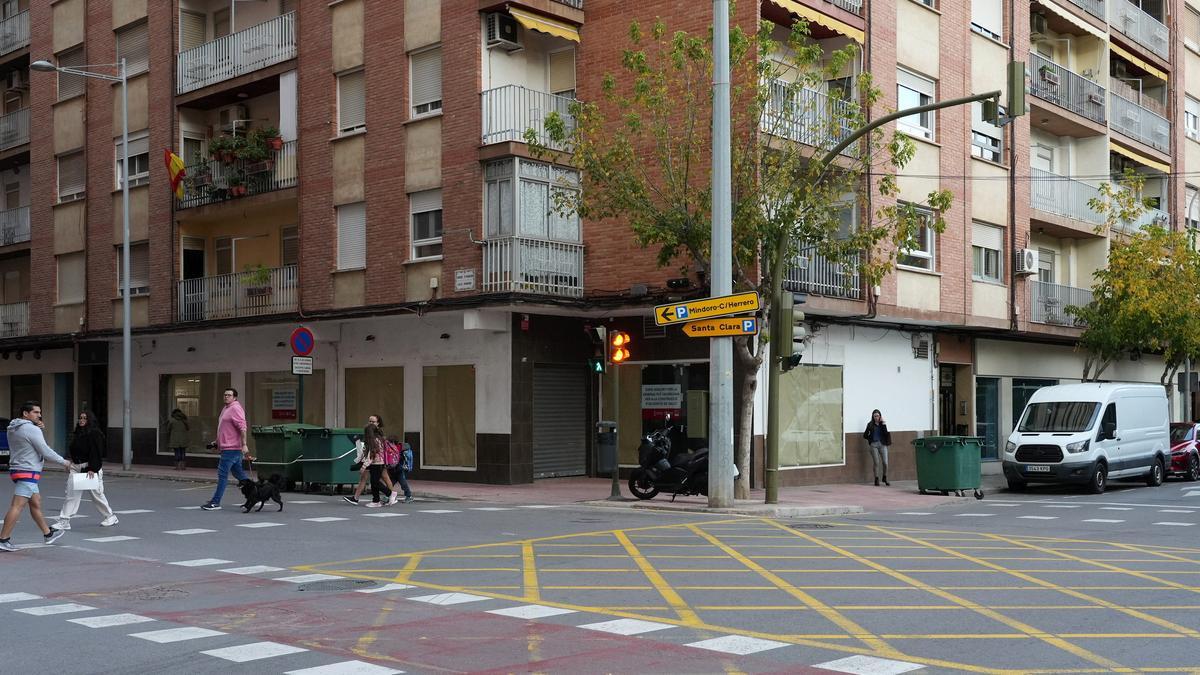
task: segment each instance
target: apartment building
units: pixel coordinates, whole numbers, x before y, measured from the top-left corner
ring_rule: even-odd
[[[5,191],[0,248],[0,410],[41,399],[52,443],[64,443],[76,410],[93,410],[120,444],[122,279],[128,273],[132,309],[133,447],[137,462],[170,462],[162,423],[176,407],[193,419],[191,454],[212,465],[202,446],[213,435],[223,387],[238,388],[252,425],[303,423],[354,428],[376,413],[416,450],[417,478],[504,483],[596,472],[595,424],[617,421],[621,464],[634,463],[637,437],[669,414],[683,425],[676,442],[699,448],[707,437],[708,344],[655,326],[648,309],[668,297],[704,292],[695,276],[681,289],[621,222],[584,222],[553,209],[555,191],[578,189],[577,173],[532,158],[523,137],[553,110],[566,115],[571,99],[599,100],[601,74],[616,70],[630,20],[663,17],[671,29],[704,31],[712,19],[708,2],[588,0],[342,0],[326,3],[279,0],[25,0],[4,2],[0,34],[0,173]],[[735,21],[747,27],[768,19],[783,31],[801,16],[828,49],[857,42],[863,53],[846,77],[867,69],[885,93],[877,111],[1001,88],[1009,60],[1028,62],[1030,113],[999,129],[967,107],[901,120],[899,129],[917,140],[917,156],[901,175],[902,198],[916,200],[939,185],[955,194],[945,233],[927,235],[878,289],[864,287],[853,265],[834,265],[804,246],[789,271],[788,288],[808,293],[809,342],[802,367],[784,376],[784,484],[859,480],[867,474],[859,436],[872,408],[881,408],[898,440],[894,476],[912,471],[904,441],[934,431],[979,434],[992,457],[1024,401],[1036,387],[1079,379],[1083,357],[1072,349],[1080,330],[1063,309],[1087,300],[1090,278],[1122,231],[1098,235],[1086,200],[1109,175],[1129,167],[1144,174],[1159,207],[1146,215],[1179,226],[1200,218],[1183,177],[1188,158],[1200,167],[1200,87],[1178,88],[1200,50],[1200,15],[1183,1],[1073,0],[766,0],[737,3]],[[128,69],[130,266],[122,269],[121,90],[105,80],[29,71],[36,59],[79,68],[124,59]],[[601,324],[633,335],[632,361],[601,376],[586,368],[597,349],[586,329]],[[301,324],[315,333],[314,368],[301,389],[290,369],[289,335]],[[1111,368],[1112,379],[1157,381],[1161,366],[1149,356]],[[169,148],[187,165],[179,196],[172,192],[162,157]],[[848,228],[867,218],[880,202],[864,193],[845,210]],[[803,124],[791,127],[794,143],[811,142]],[[805,94],[821,101],[841,78]],[[759,399],[754,428],[760,436],[765,423]]]

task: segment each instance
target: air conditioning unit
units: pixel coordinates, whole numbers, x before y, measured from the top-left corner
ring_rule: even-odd
[[[486,36],[486,44],[488,48],[499,47],[509,51],[522,49],[518,34],[517,22],[511,15],[503,13],[490,13],[485,16]]]
[[[234,130],[234,122],[238,120],[249,120],[249,111],[246,105],[240,104],[236,104],[223,107],[218,110],[218,126],[221,131],[231,134]]]
[[[9,89],[19,89],[21,90],[28,89],[28,81],[24,71],[20,70],[14,70],[9,73],[8,81],[7,84]]]
[[[1044,14],[1032,13],[1030,16],[1030,27],[1031,33],[1039,34],[1044,37],[1048,30],[1048,23],[1047,18]]]
[[[1015,269],[1017,274],[1026,276],[1036,274],[1038,270],[1039,262],[1039,252],[1035,249],[1020,249],[1017,253],[1015,264]]]
[[[1039,73],[1041,79],[1046,83],[1057,86],[1061,83],[1059,74],[1050,68],[1044,66]]]

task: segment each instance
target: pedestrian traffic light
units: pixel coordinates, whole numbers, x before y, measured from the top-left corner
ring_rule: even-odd
[[[600,357],[588,359],[589,368],[592,372],[599,373],[603,373],[605,369],[604,359]]]
[[[773,329],[771,335],[772,350],[780,362],[782,371],[786,372],[797,367],[803,357],[795,348],[796,341],[802,343],[807,334],[804,324],[805,316],[803,312],[794,308],[796,304],[803,304],[805,296],[793,294],[789,291],[783,291],[777,298],[772,312],[775,318]]]
[[[615,364],[619,364],[627,361],[630,357],[629,347],[631,340],[629,334],[623,331],[612,331],[609,335],[609,362]]]

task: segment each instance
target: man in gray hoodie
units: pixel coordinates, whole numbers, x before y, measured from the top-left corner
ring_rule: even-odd
[[[12,420],[7,430],[10,449],[10,477],[14,483],[14,495],[0,531],[0,551],[14,551],[18,550],[10,541],[10,536],[22,512],[28,503],[31,517],[44,535],[45,544],[50,544],[58,540],[64,533],[47,525],[41,511],[41,499],[38,486],[45,460],[51,460],[70,468],[70,463],[47,445],[44,438],[40,402],[28,401],[22,405],[20,417]]]

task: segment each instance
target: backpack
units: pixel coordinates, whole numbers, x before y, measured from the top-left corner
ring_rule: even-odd
[[[411,446],[406,442],[403,443],[402,461],[403,465],[402,470],[406,472],[411,472],[413,469],[413,456]]]
[[[401,450],[397,445],[389,441],[384,441],[384,464],[389,467],[394,467],[400,463],[401,459]]]

